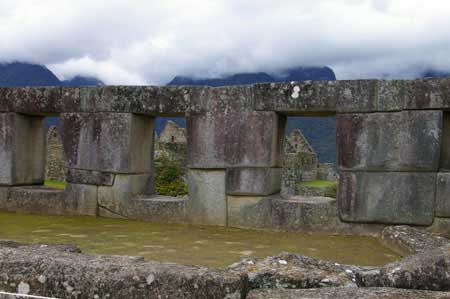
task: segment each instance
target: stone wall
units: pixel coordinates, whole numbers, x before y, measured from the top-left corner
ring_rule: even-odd
[[[227,225],[239,218],[241,226],[267,222],[271,212],[270,195],[280,192],[283,142],[287,115],[336,115],[338,168],[341,174],[337,199],[339,214],[342,220],[355,223],[376,223],[430,225],[435,216],[449,217],[447,173],[448,169],[448,110],[450,106],[450,79],[423,79],[411,81],[383,81],[377,80],[296,82],[213,88],[209,87],[152,87],[114,86],[79,88],[0,88],[0,208],[18,211],[31,208],[24,205],[24,193],[41,200],[28,201],[30,205],[39,205],[40,210],[57,213],[112,216],[156,221],[162,215],[176,222],[187,221],[204,224]],[[152,159],[155,116],[185,116],[187,125],[187,156],[189,197],[183,200],[155,198],[153,187],[154,168]],[[58,212],[54,210],[56,195],[46,196],[49,191],[35,186],[43,183],[45,172],[44,115],[61,115],[64,154],[67,170],[67,186]]]
[[[47,130],[46,141],[46,160],[45,175],[45,179],[50,180],[61,182],[65,181],[64,153],[63,148],[61,137],[58,130],[57,126],[52,126]]]

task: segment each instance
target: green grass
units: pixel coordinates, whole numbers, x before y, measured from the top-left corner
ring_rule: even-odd
[[[45,180],[44,184],[45,186],[57,189],[65,189],[66,187],[66,182],[61,182],[50,180]]]
[[[333,187],[337,185],[337,181],[316,180],[315,180],[311,181],[307,181],[299,183],[299,186],[312,187]]]

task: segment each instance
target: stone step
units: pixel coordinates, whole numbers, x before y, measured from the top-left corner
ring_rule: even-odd
[[[129,202],[130,207],[127,212],[127,216],[133,219],[139,220],[160,222],[169,223],[185,223],[186,204],[189,198],[187,196],[181,197],[175,197],[159,195],[138,195]]]

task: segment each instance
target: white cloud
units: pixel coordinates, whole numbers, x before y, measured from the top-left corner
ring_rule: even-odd
[[[20,60],[47,64],[59,77],[69,77],[76,74],[93,75],[111,84],[164,84],[176,75],[216,76],[235,72],[258,71],[276,71],[285,67],[301,65],[328,65],[336,71],[338,78],[411,77],[429,67],[450,72],[450,2],[446,0],[287,0],[141,0],[39,0],[0,0],[0,61]]]

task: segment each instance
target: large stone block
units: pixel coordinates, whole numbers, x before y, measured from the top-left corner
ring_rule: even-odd
[[[322,197],[289,196],[287,199],[283,198],[274,198],[272,201],[272,217],[273,227],[277,229],[291,231],[323,231],[338,230],[339,219],[336,206],[336,200],[332,198]]]
[[[65,106],[71,104],[63,102],[63,101],[60,87],[21,87],[17,88],[10,88],[6,94],[6,98],[14,112],[33,114],[41,115],[48,114],[57,114],[64,110]]]
[[[437,186],[436,193],[435,212],[436,216],[441,217],[450,217],[450,172],[443,172],[437,174]]]
[[[227,225],[227,209],[226,186],[226,170],[207,170],[189,169],[188,174],[189,200],[187,204],[187,217],[189,222],[197,224],[203,224],[225,226]]]
[[[271,201],[271,197],[258,196],[227,196],[228,220],[228,226],[234,227],[253,228],[272,228]]]
[[[306,113],[335,113],[336,109],[337,91],[338,81],[305,81],[303,82],[279,83],[273,83],[255,84],[254,89],[255,109],[265,111],[275,111],[289,114]]]
[[[104,172],[88,170],[77,169],[67,168],[66,171],[66,181],[72,183],[92,185],[101,185],[112,186],[114,182],[115,174]]]
[[[278,193],[281,188],[281,168],[229,168],[227,171],[227,179],[226,183],[227,189],[227,194],[232,195],[268,195]]]
[[[126,216],[130,219],[147,221],[165,223],[185,223],[185,212],[188,199],[187,197],[174,197],[157,195],[147,196],[138,196],[133,198],[129,203]]]
[[[67,183],[64,200],[65,204],[65,209],[67,214],[96,216],[98,213],[98,187],[91,185],[77,184]]]
[[[0,112],[7,112],[12,111],[11,104],[11,103],[7,98],[8,88],[0,87]]]
[[[420,79],[409,81],[405,81],[406,88],[405,89],[405,102],[404,109],[441,109],[450,108],[450,78],[428,78],[426,79]]]
[[[437,170],[439,166],[440,149],[442,132],[442,111],[403,111],[403,112],[359,114],[338,114],[337,119],[337,148],[338,162],[340,169],[364,170],[425,171]]]
[[[117,174],[115,178],[113,186],[98,186],[98,202],[99,206],[121,216],[127,216],[131,201],[133,197],[137,197],[138,195],[149,194],[153,193],[152,187],[153,187],[152,175],[148,174],[130,175],[122,175]]]
[[[66,113],[61,115],[62,131],[62,137],[66,160],[66,167],[107,172],[128,173],[137,173],[150,172],[152,169],[152,158],[154,131],[154,118],[127,113]]]
[[[285,118],[278,115],[274,112],[230,112],[226,113],[214,113],[210,112],[201,114],[192,114],[187,117],[188,155],[188,166],[194,168],[216,168],[239,167],[276,167],[280,165],[280,156],[282,145],[281,131],[284,131]]]
[[[433,222],[434,212],[434,205],[436,186],[436,173],[382,172],[341,172],[338,190],[338,207],[341,219],[350,222],[359,222],[393,224],[429,225]]]
[[[29,116],[13,113],[0,113],[0,185],[27,185],[43,183],[45,171],[45,141],[44,118],[36,116]]]

